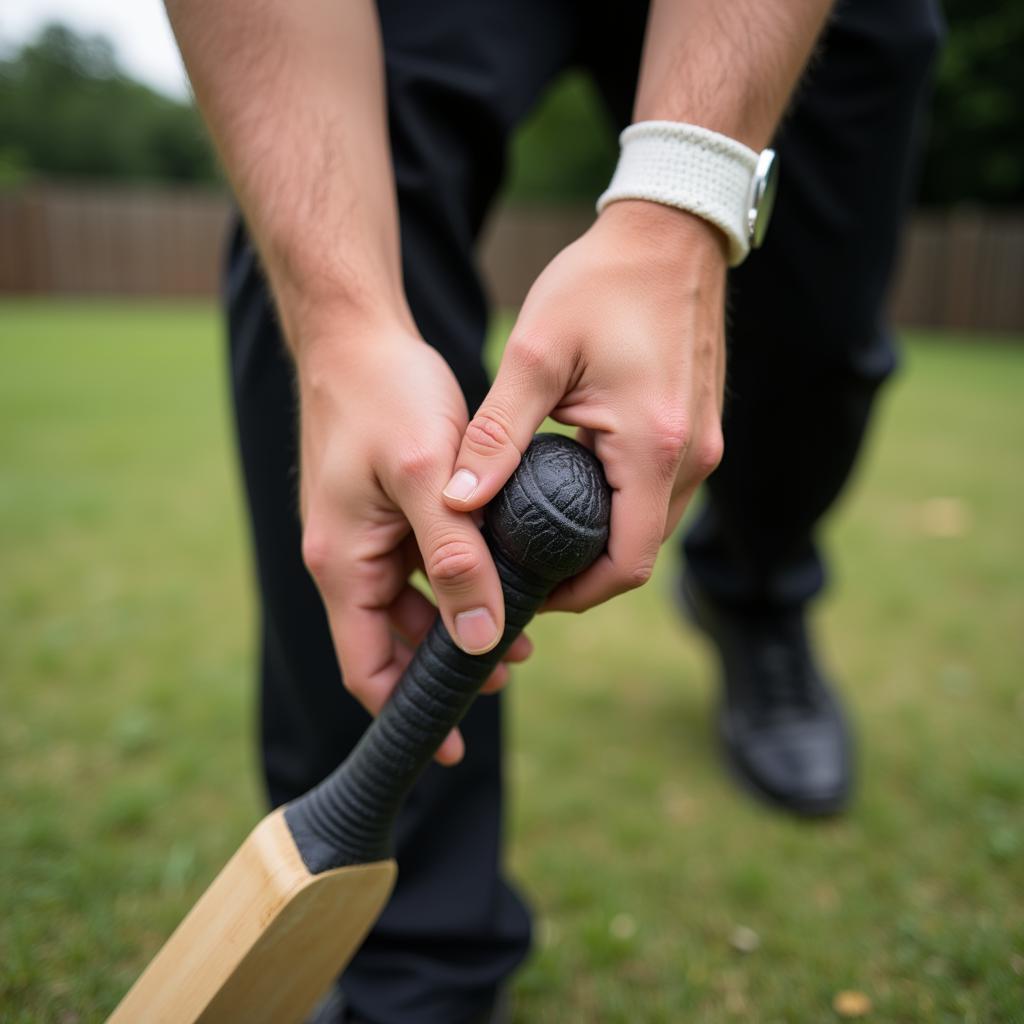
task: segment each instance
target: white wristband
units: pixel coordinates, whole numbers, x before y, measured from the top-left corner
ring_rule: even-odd
[[[774,155],[770,149],[760,154],[734,139],[695,125],[664,121],[636,122],[620,134],[621,153],[611,182],[596,204],[599,213],[611,202],[628,199],[648,200],[690,211],[718,227],[728,239],[730,266],[742,263],[752,244],[759,244],[767,221],[774,190]]]

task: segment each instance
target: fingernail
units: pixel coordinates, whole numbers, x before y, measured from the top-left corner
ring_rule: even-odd
[[[475,654],[489,650],[497,640],[497,626],[490,612],[484,606],[460,613],[455,616],[456,635],[461,647],[468,653]]]
[[[466,501],[470,499],[478,486],[479,482],[475,474],[466,469],[459,469],[454,474],[443,491],[444,496],[457,501]]]

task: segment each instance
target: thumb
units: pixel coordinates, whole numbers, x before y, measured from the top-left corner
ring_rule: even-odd
[[[462,650],[470,654],[482,654],[493,648],[501,639],[504,628],[504,603],[499,577],[482,535],[470,516],[453,512],[432,497],[428,501],[418,500],[405,509],[423,558],[424,568],[437,602],[438,610],[451,636]]]
[[[466,428],[452,475],[442,493],[448,506],[461,512],[481,508],[493,498],[513,473],[537,429],[562,397],[562,385],[551,372],[540,365],[540,359],[526,357],[510,342],[494,383],[479,409]]]

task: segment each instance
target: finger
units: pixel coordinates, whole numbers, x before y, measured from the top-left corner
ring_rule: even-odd
[[[686,489],[673,497],[669,505],[662,537],[663,543],[671,538],[678,526],[695,493],[696,487]]]
[[[437,608],[423,593],[408,583],[389,608],[389,618],[392,626],[402,639],[413,648],[420,644],[432,626],[437,617]]]
[[[509,343],[492,388],[465,431],[452,475],[443,489],[444,500],[454,509],[467,510],[480,508],[493,498],[518,466],[522,454],[545,418],[563,397],[565,382],[548,348],[538,343],[512,339]]]
[[[502,688],[507,682],[510,676],[510,668],[504,660],[496,666],[494,670],[481,687],[479,693],[492,693]],[[397,659],[401,665],[401,669],[403,673],[413,658],[416,648],[407,644],[404,639],[399,639],[397,647]]]
[[[609,540],[606,552],[588,570],[557,587],[545,603],[543,610],[583,611],[622,593],[640,586],[650,579],[662,541],[670,495],[670,483],[653,463],[627,463],[620,467],[606,464],[606,473],[613,488]],[[611,483],[614,477],[620,486]]]
[[[509,667],[503,663],[498,665],[494,671],[481,688],[480,693],[489,695],[498,692],[505,687],[511,677],[511,673]]]
[[[358,527],[348,520],[310,513],[304,526],[302,540],[303,560],[319,591],[325,610],[344,685],[370,713],[376,715],[398,678],[400,667],[396,659],[396,647],[386,610],[406,583],[399,566],[390,557],[369,554],[365,557],[352,557],[357,545],[350,538],[358,535]],[[344,546],[338,542],[341,537],[349,537],[351,541]]]
[[[713,419],[702,433],[699,442],[688,448],[678,475],[666,518],[663,541],[670,537],[678,525],[701,483],[714,472],[723,457],[724,449],[721,426],[719,419]]]
[[[304,552],[308,566],[316,578],[326,610],[330,629],[345,686],[375,718],[390,696],[412,658],[412,650],[396,636],[391,627],[392,607],[397,604],[406,618],[414,630],[422,625],[423,607],[405,592],[415,590],[407,585],[391,560],[382,559],[346,566],[332,561],[325,544],[318,542],[309,544]],[[434,757],[444,765],[455,765],[464,756],[464,743],[457,729],[449,734]],[[418,595],[430,607],[430,602]]]
[[[437,608],[422,592],[411,586],[407,586],[392,605],[389,613],[392,626],[406,644],[414,648],[420,644],[437,618]],[[525,633],[519,633],[503,656],[503,662],[518,663],[526,661],[534,652],[534,645]]]
[[[376,717],[384,706],[411,660],[413,652],[389,633],[386,641],[378,634],[381,623],[387,630],[388,620],[386,613],[348,609],[339,620],[336,645],[346,686],[367,710]],[[464,755],[464,743],[458,729],[453,729],[435,754],[435,760],[446,766],[457,764]],[[354,633],[363,633],[360,643]]]
[[[465,743],[459,729],[455,728],[448,735],[434,755],[434,759],[443,766],[450,767],[460,762],[465,754]],[[414,656],[414,648],[400,639],[395,645],[395,664],[397,668],[397,674],[395,682],[385,697],[386,701]],[[481,687],[480,692],[484,694],[493,694],[504,688],[510,677],[510,671],[506,664],[499,664]],[[432,610],[432,614],[436,619],[436,610],[430,602],[426,602]]]
[[[468,654],[480,654],[492,649],[500,638],[504,627],[504,605],[499,577],[482,535],[468,514],[453,511],[439,500],[440,482],[438,473],[424,471],[418,476],[407,476],[399,485],[399,503],[412,528],[423,557],[425,573],[431,585],[442,618],[455,643]]]
[[[435,760],[447,767],[454,766],[462,760],[465,752],[465,744],[460,731],[456,728],[451,731],[441,745],[435,755]]]
[[[465,745],[459,729],[455,728],[451,731],[435,753],[434,760],[447,767],[458,763],[464,755]],[[414,657],[415,648],[399,638],[395,645],[395,658],[399,668],[399,679],[406,670]],[[436,609],[427,601],[433,611],[433,615],[436,619]]]
[[[387,610],[363,607],[350,603],[332,603],[327,600],[328,615],[345,686],[373,716],[378,714],[397,683],[408,661],[391,630]]]
[[[672,535],[678,525],[699,485],[699,481],[691,485],[681,486],[677,478],[677,485],[669,503],[664,530],[662,536],[662,543]],[[589,449],[593,451],[595,442],[595,432],[590,429],[581,427],[576,430],[576,440]]]
[[[510,663],[520,663],[525,661],[533,654],[534,646],[532,642],[525,633],[520,633],[510,646],[503,657],[503,661]]]

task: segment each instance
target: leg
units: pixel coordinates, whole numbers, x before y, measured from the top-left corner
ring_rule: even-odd
[[[742,778],[757,791],[790,810],[805,814],[831,814],[844,808],[852,787],[852,744],[839,699],[818,667],[802,609],[824,584],[823,562],[815,542],[816,528],[849,477],[861,447],[877,390],[896,364],[884,308],[915,151],[920,106],[939,35],[938,17],[929,0],[849,0],[840,4],[778,140],[783,176],[775,218],[765,247],[732,275],[729,386],[724,423],[727,454],[708,486],[706,503],[684,543],[690,570],[683,593],[692,614],[720,649],[725,687],[718,725],[728,756]]]
[[[837,811],[848,797],[851,759],[848,732],[837,700],[817,668],[805,627],[803,607],[823,586],[824,572],[814,538],[817,525],[848,479],[863,440],[876,390],[895,365],[894,351],[884,323],[884,305],[914,156],[919,110],[939,36],[939,17],[931,0],[840,0],[821,46],[776,141],[783,175],[768,244],[730,277],[728,391],[724,421],[725,457],[708,483],[706,504],[684,543],[690,572],[684,596],[690,612],[715,641],[722,655],[725,695],[719,727],[735,767],[761,792],[793,810],[813,814]],[[589,62],[618,125],[629,119],[633,95],[622,65],[639,59],[634,20],[613,36],[602,9]]]
[[[480,359],[487,311],[473,261],[472,245],[501,175],[505,138],[551,77],[570,59],[572,22],[562,5],[537,2],[518,5],[456,0],[425,10],[409,0],[385,0],[380,4],[387,65],[390,122],[400,208],[405,283],[412,310],[424,337],[444,355],[458,376],[472,409],[488,387]],[[396,841],[401,876],[394,897],[341,983],[353,1011],[378,1024],[458,1024],[480,1010],[527,952],[529,915],[500,872],[502,811],[500,699],[481,699],[464,721],[467,757],[457,769],[430,767],[401,813]],[[344,690],[318,595],[302,564],[295,496],[296,418],[290,371],[261,271],[241,225],[231,240],[226,288],[235,410],[254,541],[262,609],[261,714],[264,769],[271,803],[281,804],[312,786],[342,759],[367,726],[367,716]]]
[[[921,101],[940,34],[940,20],[931,0],[840,0],[824,40],[775,143],[781,159],[782,180],[774,218],[766,243],[730,279],[729,364],[725,457],[708,484],[709,499],[685,546],[691,569],[705,591],[719,602],[743,606],[801,605],[823,585],[822,564],[813,542],[814,527],[839,493],[855,462],[877,388],[896,361],[884,319],[884,306],[916,151]],[[643,5],[598,5],[593,13],[585,57],[618,128],[629,124],[644,21]]]
[[[938,18],[929,0],[849,0],[840,4],[777,142],[783,174],[774,219],[765,246],[731,276],[728,395],[724,423],[727,454],[708,484],[708,499],[685,544],[690,570],[703,590],[718,603],[748,607],[799,607],[817,593],[824,583],[823,563],[813,538],[818,524],[847,481],[862,443],[876,391],[896,364],[891,339],[885,324],[885,303],[916,150],[921,102],[938,39]]]

